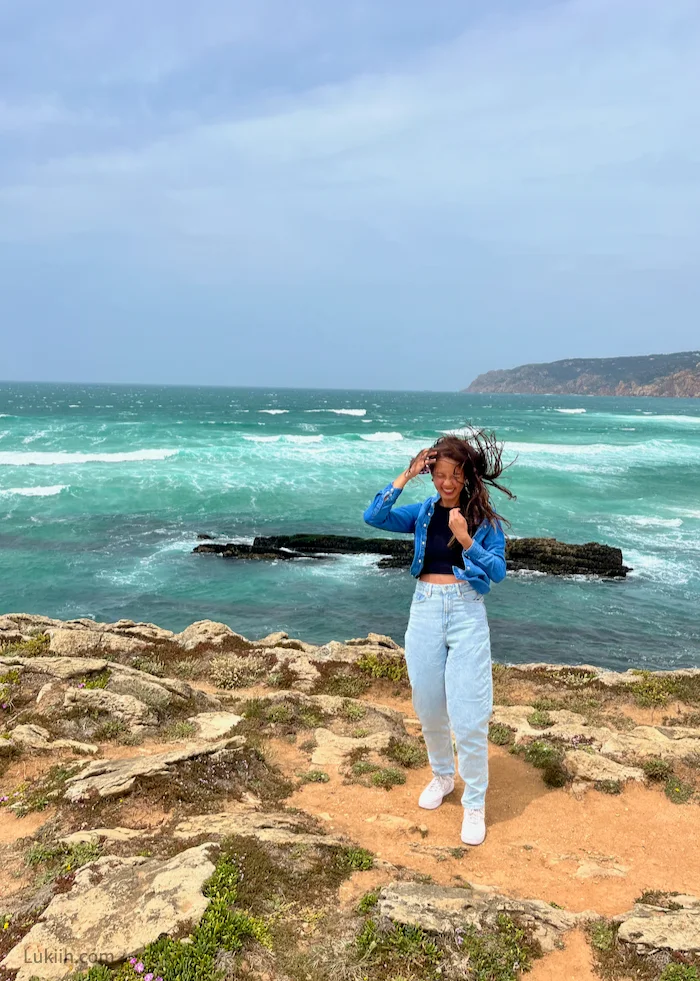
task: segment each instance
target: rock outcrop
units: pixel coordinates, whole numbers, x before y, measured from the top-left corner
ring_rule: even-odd
[[[374,554],[382,556],[378,563],[379,567],[409,567],[413,557],[413,543],[404,539],[365,538],[346,536],[320,535],[292,535],[288,536],[256,537],[252,545],[208,542],[194,547],[193,552],[199,554],[215,554],[225,558],[283,559],[320,558],[337,554]],[[546,538],[508,539],[506,550],[506,560],[510,571],[533,571],[556,575],[589,575],[607,578],[624,578],[631,569],[623,564],[622,553],[620,549],[597,543],[569,544]]]

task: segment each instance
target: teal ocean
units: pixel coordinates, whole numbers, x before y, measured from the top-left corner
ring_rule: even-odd
[[[363,524],[362,512],[375,493],[402,470],[411,456],[442,433],[473,424],[495,429],[513,460],[508,482],[518,501],[495,500],[517,536],[552,536],[568,542],[598,541],[621,547],[634,572],[623,583],[512,574],[487,598],[495,658],[506,661],[549,661],[627,667],[674,668],[700,664],[700,402],[691,400],[462,395],[443,393],[0,384],[0,610],[113,621],[125,617],[179,630],[198,618],[220,620],[253,639],[276,629],[315,643],[383,632],[402,642],[413,583],[407,570],[378,570],[371,555],[283,563],[243,562],[190,554],[200,531],[224,540],[250,541],[255,534],[319,532],[372,536],[377,533]],[[406,489],[403,500],[419,500],[433,491],[427,477]]]

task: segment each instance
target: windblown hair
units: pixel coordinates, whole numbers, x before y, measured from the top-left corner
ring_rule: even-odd
[[[440,459],[448,458],[460,464],[466,481],[460,495],[459,508],[467,522],[469,533],[473,534],[483,521],[488,521],[495,527],[498,521],[510,526],[509,522],[496,512],[490,500],[489,488],[494,488],[502,492],[510,499],[515,499],[515,495],[498,480],[511,464],[504,464],[502,460],[503,446],[497,442],[495,433],[467,426],[468,436],[449,434],[439,438],[431,447],[437,451],[436,464]]]

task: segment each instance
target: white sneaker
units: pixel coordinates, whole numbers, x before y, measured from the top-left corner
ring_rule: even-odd
[[[426,809],[436,809],[442,804],[444,797],[453,792],[455,784],[453,776],[447,776],[435,775],[431,781],[421,794],[418,802],[420,807]]]
[[[463,843],[474,846],[480,845],[484,841],[486,833],[485,820],[485,808],[465,808],[461,834],[461,839]]]

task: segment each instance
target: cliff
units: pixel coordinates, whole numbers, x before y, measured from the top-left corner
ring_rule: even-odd
[[[631,977],[656,981],[695,981],[700,960],[700,837],[697,833],[700,784],[700,670],[618,673],[590,666],[494,664],[494,712],[489,731],[488,835],[479,849],[460,845],[460,786],[435,812],[418,809],[417,796],[432,775],[414,712],[402,648],[383,634],[314,646],[280,632],[252,641],[219,622],[199,621],[179,633],[129,619],[110,624],[15,613],[0,618],[0,981],[185,981],[437,981],[560,981]]]
[[[596,359],[570,359],[547,363],[523,365],[512,369],[496,370],[479,375],[464,391],[468,393],[511,394],[568,394],[610,396],[647,396],[693,398],[700,397],[700,350],[672,354]]]

